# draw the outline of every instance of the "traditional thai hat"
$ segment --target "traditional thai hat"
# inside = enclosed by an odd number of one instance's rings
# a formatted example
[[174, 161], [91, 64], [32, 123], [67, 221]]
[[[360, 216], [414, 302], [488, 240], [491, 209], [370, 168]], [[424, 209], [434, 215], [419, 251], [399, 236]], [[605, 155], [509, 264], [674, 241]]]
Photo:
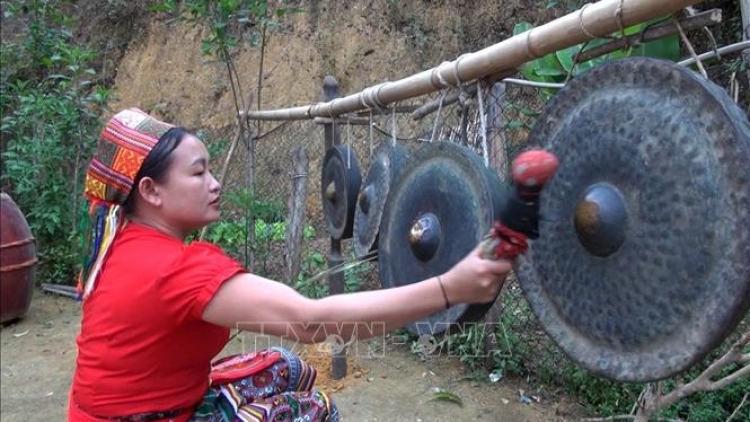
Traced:
[[137, 175], [145, 159], [164, 133], [174, 126], [157, 119], [137, 108], [130, 108], [119, 112], [110, 119], [101, 132], [95, 154], [91, 160], [86, 173], [85, 194], [90, 203], [89, 214], [93, 226], [93, 230], [86, 230], [87, 244], [91, 252], [83, 263], [78, 282], [79, 296], [85, 299], [91, 294], [110, 246], [123, 224], [121, 208], [131, 192]]

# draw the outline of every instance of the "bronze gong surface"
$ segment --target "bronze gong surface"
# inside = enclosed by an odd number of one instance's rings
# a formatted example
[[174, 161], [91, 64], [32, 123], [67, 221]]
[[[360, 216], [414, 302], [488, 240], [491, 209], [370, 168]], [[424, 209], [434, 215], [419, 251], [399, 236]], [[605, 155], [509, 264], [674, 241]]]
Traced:
[[682, 371], [703, 358], [732, 332], [750, 307], [750, 127], [746, 116], [718, 86], [671, 62], [644, 58], [632, 58], [603, 64], [573, 79], [549, 102], [530, 133], [529, 144], [552, 151], [560, 160], [559, 170], [540, 195], [540, 236], [517, 262], [518, 279], [531, 306], [547, 333], [572, 359], [593, 372], [616, 380], [644, 382], [666, 378]]
[[409, 155], [404, 148], [390, 142], [383, 142], [374, 153], [367, 173], [362, 183], [357, 199], [354, 220], [353, 242], [356, 255], [361, 258], [377, 248], [377, 242], [383, 213], [392, 187], [397, 179], [400, 172], [404, 170]]
[[[494, 171], [486, 167], [479, 157], [467, 148], [447, 142], [434, 142], [428, 144], [413, 154], [404, 171], [395, 182], [384, 211], [378, 243], [380, 280], [385, 288], [406, 285], [429, 278], [447, 271], [473, 249], [488, 232], [498, 215], [504, 197], [502, 184]], [[482, 317], [493, 303], [479, 305], [455, 304], [448, 309], [407, 325], [407, 330], [416, 335], [443, 333], [453, 325], [476, 320]]]
[[323, 163], [321, 183], [321, 188], [323, 211], [326, 221], [327, 230], [330, 236], [335, 239], [347, 239], [352, 237], [354, 216], [357, 196], [361, 183], [361, 175], [359, 163], [354, 150], [349, 145], [335, 145], [326, 152]]

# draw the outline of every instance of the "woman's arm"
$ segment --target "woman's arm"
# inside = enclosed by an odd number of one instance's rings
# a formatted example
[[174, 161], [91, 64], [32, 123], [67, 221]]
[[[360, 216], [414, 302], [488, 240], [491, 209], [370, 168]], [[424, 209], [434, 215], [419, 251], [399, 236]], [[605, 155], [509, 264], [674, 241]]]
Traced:
[[347, 340], [354, 336], [361, 339], [384, 333], [421, 318], [431, 315], [445, 307], [445, 301], [440, 285], [441, 280], [451, 304], [462, 303], [487, 303], [495, 298], [511, 268], [510, 262], [481, 259], [478, 248], [438, 279], [434, 277], [415, 283], [389, 289], [335, 295], [315, 300], [304, 297], [287, 285], [252, 274], [240, 274], [227, 281], [219, 289], [204, 311], [203, 319], [211, 323], [271, 335], [287, 337], [304, 343], [324, 341], [329, 334], [337, 334]]

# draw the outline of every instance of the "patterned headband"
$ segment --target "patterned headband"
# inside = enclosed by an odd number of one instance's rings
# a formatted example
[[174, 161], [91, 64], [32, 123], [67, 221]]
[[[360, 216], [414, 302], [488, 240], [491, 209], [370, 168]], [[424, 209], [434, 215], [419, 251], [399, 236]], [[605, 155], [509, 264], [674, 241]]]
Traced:
[[85, 195], [95, 203], [103, 203], [111, 205], [120, 205], [124, 203], [134, 185], [134, 180], [146, 157], [153, 148], [163, 134], [174, 126], [156, 119], [137, 108], [131, 108], [122, 111], [113, 116], [101, 132], [96, 152], [89, 165], [86, 176]]

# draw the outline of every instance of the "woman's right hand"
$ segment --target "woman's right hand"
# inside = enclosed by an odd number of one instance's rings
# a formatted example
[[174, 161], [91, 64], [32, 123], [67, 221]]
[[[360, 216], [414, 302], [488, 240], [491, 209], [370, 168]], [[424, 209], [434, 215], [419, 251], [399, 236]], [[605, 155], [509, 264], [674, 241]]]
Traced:
[[512, 270], [512, 261], [504, 259], [495, 260], [483, 258], [481, 245], [479, 245], [465, 257], [448, 271], [440, 276], [442, 282], [451, 305], [459, 303], [488, 303], [494, 301], [503, 285], [507, 275]]

